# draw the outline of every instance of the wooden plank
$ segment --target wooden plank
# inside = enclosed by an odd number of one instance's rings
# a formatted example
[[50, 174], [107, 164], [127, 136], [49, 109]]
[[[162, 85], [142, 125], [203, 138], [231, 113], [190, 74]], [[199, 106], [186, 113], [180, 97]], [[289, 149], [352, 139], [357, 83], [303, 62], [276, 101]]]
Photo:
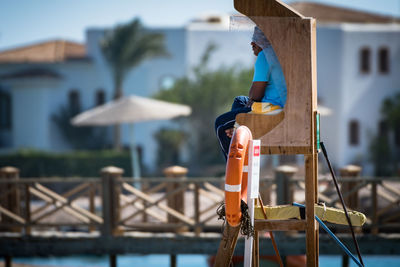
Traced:
[[[147, 206], [145, 210], [145, 206], [141, 203], [137, 202], [133, 204], [135, 208], [142, 210], [147, 214], [152, 217], [160, 221], [161, 222], [165, 223], [167, 222], [166, 218], [165, 218], [158, 213], [147, 208]], [[139, 213], [134, 213], [130, 215], [125, 217], [126, 218], [121, 219], [120, 223], [124, 224], [129, 220], [135, 217]], [[123, 196], [121, 193], [121, 197]], [[139, 214], [142, 213], [141, 211]]]
[[[144, 190], [143, 192], [149, 195], [150, 194], [155, 193], [165, 188], [168, 184], [167, 182], [163, 182], [147, 190]], [[123, 209], [129, 206], [129, 205], [133, 205], [135, 202], [140, 200], [140, 198], [135, 198], [135, 199], [127, 201], [127, 203], [122, 206], [121, 205], [121, 209]]]
[[[183, 184], [183, 185], [170, 192], [169, 192], [162, 197], [156, 200], [153, 200], [153, 202], [151, 202], [151, 205], [146, 205], [146, 209], [147, 209], [153, 206], [157, 206], [158, 204], [171, 196], [173, 196], [182, 191], [186, 189], [188, 185], [187, 184]], [[144, 213], [145, 209], [142, 209], [137, 212], [133, 214], [128, 218], [131, 219], [139, 215]], [[174, 209], [171, 209], [177, 212], [179, 212]], [[162, 203], [161, 205], [163, 205]]]
[[258, 139], [268, 133], [272, 130], [278, 125], [282, 122], [285, 116], [285, 112], [283, 111], [275, 115], [250, 114], [248, 113], [241, 113], [236, 116], [236, 122], [241, 125], [246, 125], [252, 131], [252, 135], [254, 139]]
[[261, 149], [261, 153], [264, 154], [268, 154], [272, 155], [273, 154], [292, 155], [300, 155], [311, 154], [312, 152], [312, 147], [310, 146], [262, 146]]
[[37, 223], [44, 218], [49, 216], [61, 209], [85, 223], [87, 223], [91, 221], [86, 217], [76, 212], [70, 208], [65, 205], [60, 203], [54, 199], [47, 196], [34, 188], [29, 188], [29, 192], [39, 198], [45, 201], [54, 205], [55, 209], [49, 211], [33, 219], [32, 217], [32, 220], [35, 225]]
[[35, 183], [35, 187], [52, 198], [58, 201], [64, 205], [68, 205], [69, 203], [70, 208], [74, 210], [79, 213], [80, 213], [94, 221], [98, 223], [102, 223], [103, 219], [100, 217], [82, 208], [75, 204], [71, 201], [63, 197], [51, 190], [37, 183]]
[[210, 183], [206, 182], [205, 181], [204, 186], [205, 188], [212, 192], [213, 192], [218, 195], [222, 197], [224, 197], [225, 196], [224, 191], [219, 188], [216, 187]]
[[[70, 190], [62, 195], [63, 197], [67, 198], [75, 194], [80, 191], [81, 191], [87, 188], [90, 184], [89, 183], [85, 183], [80, 185]], [[52, 205], [52, 203], [46, 203], [48, 204], [44, 205], [41, 207], [32, 212], [32, 214], [36, 214], [41, 212], [42, 211], [46, 209]]]
[[290, 231], [288, 230], [304, 231], [306, 228], [306, 221], [302, 220], [261, 220], [257, 219], [256, 221], [255, 219], [255, 230], [258, 231]]
[[248, 16], [255, 16], [284, 17], [304, 17], [300, 13], [288, 5], [281, 1], [277, 0], [234, 0], [234, 6], [237, 11]]
[[240, 226], [234, 227], [231, 226], [227, 223], [226, 223], [222, 237], [220, 243], [215, 260], [214, 267], [226, 267], [230, 265], [232, 257], [234, 253], [239, 233], [240, 230]]
[[377, 212], [377, 216], [379, 217], [383, 214], [394, 208], [397, 208], [400, 203], [400, 199], [398, 199], [398, 200], [392, 203], [391, 203], [384, 208], [382, 208]]
[[183, 214], [176, 211], [163, 204], [159, 203], [146, 194], [135, 188], [126, 183], [123, 183], [122, 186], [128, 191], [142, 199], [150, 203], [155, 205], [169, 214], [190, 225], [194, 225], [196, 223], [192, 219], [188, 217]]
[[315, 217], [314, 206], [316, 202], [314, 189], [315, 189], [314, 165], [316, 154], [314, 154], [305, 156], [305, 170], [306, 174], [305, 181], [306, 188], [305, 189], [306, 218], [306, 235], [307, 267], [318, 266], [317, 257], [317, 253], [318, 249], [316, 245], [316, 224]]
[[395, 187], [389, 185], [385, 182], [381, 182], [383, 183], [381, 184], [383, 188], [384, 188], [388, 191], [396, 195], [398, 196], [396, 197], [400, 197], [400, 190]]
[[198, 191], [199, 189], [199, 194], [204, 196], [207, 197], [207, 198], [219, 203], [223, 201], [224, 199], [224, 197], [221, 198], [221, 196], [216, 196], [213, 194], [203, 189], [199, 188]]
[[[343, 198], [345, 198], [357, 192], [361, 189], [367, 186], [368, 186], [367, 182], [362, 182], [360, 183], [349, 191], [346, 192], [342, 194]], [[338, 196], [334, 198], [329, 202], [328, 201], [328, 205], [332, 205], [341, 199]]]
[[20, 222], [18, 223], [24, 224], [26, 222], [25, 219], [24, 219], [18, 215], [12, 212], [11, 212], [3, 207], [1, 205], [0, 207], [0, 214], [3, 214], [12, 219], [15, 221]]

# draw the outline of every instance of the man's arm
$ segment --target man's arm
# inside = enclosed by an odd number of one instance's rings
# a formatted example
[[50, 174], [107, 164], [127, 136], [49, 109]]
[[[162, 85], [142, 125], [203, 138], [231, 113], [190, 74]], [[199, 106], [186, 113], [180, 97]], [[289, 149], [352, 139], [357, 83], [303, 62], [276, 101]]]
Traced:
[[261, 102], [262, 98], [263, 98], [265, 93], [265, 89], [267, 85], [267, 82], [260, 81], [257, 81], [253, 82], [249, 92], [249, 96], [250, 100], [248, 104], [248, 106], [252, 106], [250, 105], [254, 102]]

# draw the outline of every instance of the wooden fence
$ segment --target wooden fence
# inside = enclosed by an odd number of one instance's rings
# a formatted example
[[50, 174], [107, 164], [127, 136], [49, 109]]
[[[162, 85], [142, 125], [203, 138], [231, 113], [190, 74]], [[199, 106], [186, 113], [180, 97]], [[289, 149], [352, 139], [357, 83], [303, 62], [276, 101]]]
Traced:
[[[162, 178], [153, 178], [135, 179], [122, 177], [123, 172], [120, 168], [110, 167], [102, 169], [100, 178], [19, 178], [17, 169], [9, 167], [0, 169], [0, 232], [19, 232], [27, 235], [45, 230], [99, 232], [103, 235], [119, 235], [131, 231], [156, 232], [194, 232], [197, 236], [202, 232], [221, 232], [222, 221], [218, 221], [216, 210], [223, 200], [223, 178], [186, 178], [184, 172], [174, 170]], [[362, 211], [368, 219], [364, 230], [375, 234], [381, 231], [400, 232], [400, 178], [357, 177], [359, 171], [354, 173], [341, 171], [348, 176], [340, 178], [341, 186], [346, 202], [351, 209]], [[297, 171], [292, 168], [278, 168], [275, 177], [261, 178], [260, 191], [265, 203], [274, 205], [293, 202], [304, 202], [304, 178], [294, 176]], [[329, 177], [319, 177], [319, 200], [330, 206], [342, 207]]]

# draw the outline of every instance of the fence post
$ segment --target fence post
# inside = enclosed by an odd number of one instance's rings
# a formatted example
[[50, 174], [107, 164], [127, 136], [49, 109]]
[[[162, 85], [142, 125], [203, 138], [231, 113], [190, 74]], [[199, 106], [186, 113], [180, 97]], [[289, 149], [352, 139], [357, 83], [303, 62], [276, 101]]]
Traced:
[[[167, 179], [170, 178], [179, 178], [183, 181], [186, 180], [186, 175], [188, 171], [187, 168], [186, 168], [179, 166], [172, 166], [164, 169], [163, 172]], [[173, 209], [181, 213], [184, 213], [184, 191], [175, 194], [168, 197], [168, 206]], [[172, 182], [167, 184], [167, 193], [168, 194], [178, 188], [181, 184], [178, 182]], [[178, 222], [177, 218], [172, 217], [174, 216], [168, 215], [168, 222], [170, 223], [174, 223]]]
[[115, 235], [119, 233], [118, 224], [120, 217], [120, 202], [119, 195], [121, 191], [119, 182], [123, 173], [123, 169], [112, 166], [108, 166], [101, 169], [102, 191], [102, 202], [103, 218], [102, 235], [108, 236]]
[[[4, 195], [0, 199], [0, 205], [11, 212], [17, 215], [21, 215], [20, 195], [20, 191], [17, 183], [7, 183], [5, 184], [0, 184], [0, 192]], [[8, 166], [0, 168], [0, 177], [3, 181], [10, 180], [19, 180], [19, 169], [12, 167]], [[6, 226], [2, 230], [13, 232], [20, 232], [22, 227], [15, 226]], [[12, 224], [16, 222], [7, 216], [0, 214], [2, 223], [7, 224]]]
[[292, 203], [294, 200], [294, 189], [293, 185], [291, 181], [293, 176], [298, 170], [298, 168], [291, 166], [285, 165], [281, 165], [283, 166], [278, 166], [275, 170], [275, 179], [277, 187], [276, 192], [277, 198], [276, 196], [276, 201], [277, 205]]
[[375, 235], [379, 233], [378, 221], [378, 217], [377, 213], [378, 205], [377, 182], [378, 181], [374, 181], [373, 180], [371, 189], [372, 207], [372, 222], [373, 226], [371, 230], [371, 233]]
[[[340, 176], [345, 179], [348, 178], [354, 178], [359, 176], [361, 172], [362, 168], [358, 166], [354, 165], [348, 165], [340, 169]], [[353, 210], [358, 210], [358, 190], [350, 195], [346, 196], [344, 199], [345, 202], [348, 207]], [[345, 194], [350, 191], [358, 185], [358, 182], [342, 182], [342, 193]]]
[[195, 235], [198, 236], [199, 236], [202, 231], [202, 227], [200, 225], [200, 187], [199, 183], [194, 183], [194, 217], [196, 225], [194, 231], [195, 229]]

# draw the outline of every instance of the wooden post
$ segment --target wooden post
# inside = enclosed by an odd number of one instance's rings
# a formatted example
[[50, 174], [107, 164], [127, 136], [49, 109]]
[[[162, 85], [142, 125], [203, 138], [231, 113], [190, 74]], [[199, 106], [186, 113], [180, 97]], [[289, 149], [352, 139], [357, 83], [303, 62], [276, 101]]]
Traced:
[[230, 223], [226, 223], [224, 229], [218, 250], [215, 260], [214, 267], [223, 267], [230, 266], [231, 261], [233, 256], [237, 241], [240, 229], [240, 226], [233, 227], [228, 224]]
[[12, 258], [9, 256], [5, 256], [4, 261], [5, 259], [5, 267], [12, 267]]
[[305, 156], [305, 171], [306, 169], [305, 182], [306, 187], [305, 190], [306, 214], [306, 222], [307, 220], [306, 229], [306, 241], [307, 263], [308, 267], [314, 266], [318, 266], [318, 253], [317, 238], [318, 238], [316, 229], [317, 227], [315, 217], [314, 206], [316, 201], [315, 196], [315, 185], [316, 181], [315, 172], [315, 158], [318, 155], [314, 153], [313, 154]]
[[[359, 176], [361, 172], [361, 167], [353, 165], [348, 165], [340, 169], [340, 173], [341, 177], [346, 178], [353, 178]], [[358, 210], [358, 191], [344, 198], [346, 204], [350, 209], [354, 210]], [[350, 191], [358, 185], [358, 182], [343, 182], [342, 185], [342, 193], [345, 194]]]
[[289, 204], [293, 202], [294, 200], [293, 195], [294, 197], [294, 193], [293, 186], [291, 180], [293, 176], [298, 170], [298, 168], [286, 165], [278, 166], [275, 170], [275, 177], [277, 188], [276, 192], [277, 196], [277, 205], [285, 204]]
[[200, 219], [200, 192], [199, 194], [200, 187], [198, 183], [195, 183], [194, 192], [194, 212], [195, 228], [195, 232], [196, 236], [199, 236], [202, 230], [200, 224], [199, 225]]
[[25, 221], [26, 219], [25, 233], [26, 235], [30, 235], [31, 233], [31, 225], [30, 227], [31, 219], [31, 211], [30, 207], [31, 197], [29, 189], [30, 185], [31, 184], [25, 184]]
[[176, 267], [177, 265], [177, 256], [175, 254], [171, 254], [170, 257], [170, 267]]
[[342, 267], [347, 267], [351, 266], [349, 264], [349, 256], [347, 255], [342, 255]]
[[120, 206], [119, 202], [120, 186], [119, 181], [124, 171], [118, 167], [109, 166], [102, 169], [101, 168], [102, 187], [102, 201], [103, 217], [103, 221], [102, 234], [106, 236], [115, 235], [119, 233], [118, 224], [120, 217]]
[[377, 187], [377, 182], [373, 180], [371, 189], [372, 201], [372, 222], [373, 226], [371, 232], [371, 233], [375, 235], [378, 234], [379, 230], [378, 225], [377, 227], [378, 221], [377, 210], [378, 206], [378, 202]]
[[114, 254], [110, 254], [109, 257], [109, 267], [117, 267], [117, 256]]
[[[168, 178], [179, 178], [183, 181], [186, 180], [186, 175], [188, 171], [188, 169], [183, 167], [177, 166], [170, 166], [172, 167], [164, 168], [163, 172], [167, 179]], [[184, 213], [184, 196], [185, 192], [181, 192], [177, 193], [169, 197], [168, 198], [168, 206], [173, 209], [179, 212]], [[172, 182], [174, 183], [168, 183], [167, 190], [167, 194], [173, 191], [179, 187], [181, 185], [177, 182]], [[177, 223], [178, 219], [170, 215], [168, 215], [168, 222], [171, 223]]]
[[[89, 208], [90, 212], [94, 214], [95, 212], [95, 201], [96, 191], [95, 184], [93, 183], [91, 183], [90, 186], [88, 194], [89, 194]], [[91, 223], [89, 227], [89, 232], [94, 232], [95, 230], [95, 226]]]
[[[145, 212], [143, 212], [142, 217], [142, 221], [143, 223], [147, 223], [148, 221], [148, 216], [146, 211], [148, 206], [148, 202], [146, 200], [142, 200], [142, 202], [144, 209]], [[147, 182], [142, 181], [141, 185], [142, 191], [142, 192], [147, 193], [149, 192], [147, 192], [150, 187], [149, 183]]]
[[[11, 183], [7, 184], [0, 184], [0, 192], [7, 194], [2, 198], [0, 198], [0, 205], [11, 212], [17, 215], [21, 215], [20, 208], [20, 191], [18, 185], [15, 183]], [[19, 180], [19, 169], [12, 167], [8, 166], [0, 169], [0, 179], [5, 180]], [[7, 226], [3, 228], [5, 231], [16, 232], [20, 232], [22, 227], [14, 226]], [[5, 215], [1, 215], [1, 221], [5, 224], [13, 224], [16, 222]]]

